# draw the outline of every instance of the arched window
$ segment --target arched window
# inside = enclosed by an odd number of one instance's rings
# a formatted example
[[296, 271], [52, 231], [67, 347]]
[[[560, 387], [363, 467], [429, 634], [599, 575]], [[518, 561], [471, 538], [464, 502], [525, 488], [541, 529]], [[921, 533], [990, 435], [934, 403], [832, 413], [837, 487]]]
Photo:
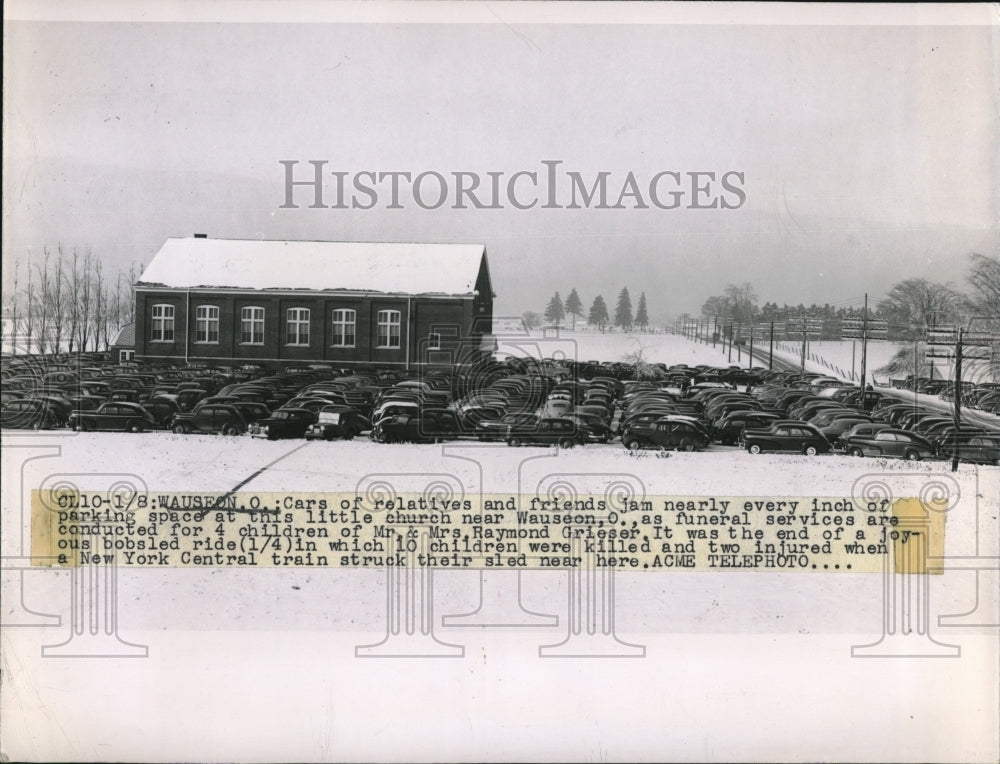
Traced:
[[352, 309], [335, 309], [332, 315], [332, 347], [338, 347], [351, 348], [355, 347], [356, 339], [356, 311]]
[[152, 306], [151, 342], [173, 342], [174, 338], [174, 327], [175, 309], [173, 305], [165, 304], [156, 304]]
[[263, 307], [253, 306], [248, 306], [241, 309], [241, 344], [252, 345], [262, 345], [264, 342], [264, 327], [265, 311]]
[[381, 348], [400, 348], [400, 337], [401, 315], [399, 310], [382, 310], [377, 313], [377, 340], [376, 347]]
[[219, 307], [214, 305], [199, 305], [196, 309], [196, 320], [195, 343], [211, 343], [218, 344], [219, 340]]
[[286, 311], [286, 344], [304, 346], [309, 345], [310, 337], [310, 310], [305, 308], [291, 308]]

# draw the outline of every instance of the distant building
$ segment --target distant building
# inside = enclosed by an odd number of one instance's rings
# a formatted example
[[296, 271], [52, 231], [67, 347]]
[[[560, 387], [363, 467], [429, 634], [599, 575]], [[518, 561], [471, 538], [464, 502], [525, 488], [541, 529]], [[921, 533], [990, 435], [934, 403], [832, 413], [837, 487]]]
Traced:
[[201, 236], [168, 239], [136, 283], [135, 360], [145, 363], [203, 363], [221, 365], [257, 364], [270, 367], [315, 363], [351, 368], [444, 366], [477, 359], [493, 346], [491, 332], [494, 297], [484, 245], [234, 240], [211, 239]]
[[134, 360], [135, 352], [135, 323], [130, 323], [123, 326], [119, 331], [109, 347], [107, 354], [108, 361], [111, 363], [126, 363]]

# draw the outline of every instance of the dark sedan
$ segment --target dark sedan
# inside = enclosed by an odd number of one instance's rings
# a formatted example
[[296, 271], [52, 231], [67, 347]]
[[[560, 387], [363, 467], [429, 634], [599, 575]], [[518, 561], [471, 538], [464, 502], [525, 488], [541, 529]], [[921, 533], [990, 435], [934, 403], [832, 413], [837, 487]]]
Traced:
[[511, 434], [516, 434], [520, 431], [532, 432], [536, 429], [540, 418], [537, 414], [521, 412], [507, 414], [496, 420], [485, 420], [475, 423], [475, 433], [480, 441], [503, 441]]
[[425, 409], [415, 416], [400, 415], [402, 416], [384, 418], [373, 427], [370, 436], [372, 440], [385, 443], [411, 442], [418, 443], [430, 443], [446, 439], [453, 439], [465, 434], [471, 434], [471, 429], [465, 427], [454, 411], [443, 409]]
[[202, 432], [219, 433], [230, 436], [244, 434], [249, 427], [239, 411], [235, 406], [227, 404], [204, 404], [196, 407], [192, 412], [178, 412], [173, 419], [173, 432], [180, 434], [185, 434], [193, 432]]
[[636, 450], [642, 448], [676, 449], [683, 451], [691, 451], [707, 447], [710, 441], [704, 430], [692, 423], [681, 421], [661, 421], [631, 425], [622, 434], [622, 442], [627, 450]]
[[742, 432], [745, 428], [757, 429], [766, 428], [773, 422], [781, 418], [778, 414], [754, 411], [735, 411], [719, 421], [713, 429], [714, 438], [723, 444], [732, 445], [737, 443]]
[[911, 461], [915, 461], [933, 456], [935, 451], [933, 444], [928, 440], [910, 431], [894, 429], [885, 429], [869, 437], [853, 436], [842, 439], [842, 446], [845, 452], [855, 456], [880, 456], [904, 458]]
[[76, 411], [71, 413], [69, 423], [74, 430], [83, 431], [116, 431], [137, 433], [156, 428], [156, 422], [152, 415], [137, 403], [118, 401], [112, 401], [102, 405], [98, 410], [90, 412]]
[[522, 431], [512, 432], [507, 438], [507, 445], [516, 447], [525, 444], [550, 445], [558, 445], [562, 448], [566, 448], [587, 443], [587, 433], [571, 420], [564, 418], [543, 418], [538, 423], [537, 427], [531, 431]]
[[310, 425], [305, 434], [306, 439], [319, 439], [328, 440], [341, 439], [350, 440], [369, 426], [367, 420], [351, 407], [339, 405], [327, 405], [318, 412], [318, 419], [314, 424]]
[[250, 425], [250, 433], [253, 437], [264, 438], [271, 440], [287, 438], [303, 438], [309, 427], [317, 421], [317, 415], [307, 409], [293, 408], [275, 410], [270, 416]]
[[61, 421], [61, 413], [57, 408], [47, 401], [38, 399], [21, 399], [12, 401], [4, 405], [0, 414], [0, 426], [7, 428], [20, 429], [48, 429], [58, 426]]
[[829, 442], [817, 428], [805, 422], [780, 422], [772, 425], [770, 429], [746, 429], [742, 436], [743, 446], [752, 454], [758, 454], [767, 451], [789, 451], [812, 455], [829, 452], [831, 447]]
[[961, 461], [965, 461], [991, 465], [1000, 465], [1000, 435], [987, 433], [974, 434], [970, 433], [960, 433], [957, 437], [953, 437], [939, 449], [939, 455], [948, 458], [952, 458], [956, 450]]

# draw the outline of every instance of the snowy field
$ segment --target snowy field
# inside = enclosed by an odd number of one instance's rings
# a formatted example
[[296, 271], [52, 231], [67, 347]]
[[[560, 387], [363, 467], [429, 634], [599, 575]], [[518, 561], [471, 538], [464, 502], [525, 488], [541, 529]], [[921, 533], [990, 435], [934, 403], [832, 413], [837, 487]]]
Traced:
[[[807, 344], [806, 371], [824, 373], [849, 381], [856, 381], [860, 377], [862, 348], [860, 341], [812, 341]], [[873, 373], [879, 381], [887, 380], [888, 375], [878, 373], [877, 370], [886, 365], [903, 345], [898, 343], [878, 340], [868, 342], [867, 353], [867, 372], [870, 378]], [[775, 355], [796, 364], [801, 362], [801, 342], [775, 342]]]
[[[730, 362], [720, 343], [718, 347], [692, 342], [679, 335], [664, 333], [606, 333], [587, 331], [574, 332], [568, 329], [520, 331], [499, 327], [495, 330], [498, 343], [498, 357], [502, 358], [505, 354], [560, 358], [579, 361], [624, 361], [629, 356], [641, 351], [644, 361], [674, 364], [727, 366]], [[734, 347], [732, 363], [737, 363], [737, 351]], [[747, 364], [747, 353], [741, 353], [743, 365]]]

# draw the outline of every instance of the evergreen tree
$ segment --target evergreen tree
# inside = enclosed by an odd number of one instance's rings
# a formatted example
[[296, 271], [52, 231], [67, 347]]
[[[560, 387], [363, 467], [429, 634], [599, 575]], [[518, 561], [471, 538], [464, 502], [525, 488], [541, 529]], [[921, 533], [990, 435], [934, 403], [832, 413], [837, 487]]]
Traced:
[[620, 327], [625, 331], [631, 330], [633, 323], [633, 317], [631, 301], [627, 287], [623, 287], [618, 298], [614, 320], [614, 324]]
[[558, 327], [560, 323], [565, 317], [565, 312], [563, 303], [557, 291], [550, 301], [545, 311], [545, 316], [546, 320]]
[[609, 320], [609, 316], [606, 304], [602, 296], [598, 295], [594, 300], [589, 312], [588, 320], [591, 325], [598, 326], [603, 332]]
[[578, 316], [583, 315], [583, 307], [581, 301], [575, 288], [573, 288], [565, 301], [565, 312], [573, 317], [573, 328], [575, 331], [575, 322]]
[[635, 324], [645, 331], [648, 327], [649, 321], [648, 316], [646, 298], [644, 292], [642, 292], [639, 301], [635, 317]]

